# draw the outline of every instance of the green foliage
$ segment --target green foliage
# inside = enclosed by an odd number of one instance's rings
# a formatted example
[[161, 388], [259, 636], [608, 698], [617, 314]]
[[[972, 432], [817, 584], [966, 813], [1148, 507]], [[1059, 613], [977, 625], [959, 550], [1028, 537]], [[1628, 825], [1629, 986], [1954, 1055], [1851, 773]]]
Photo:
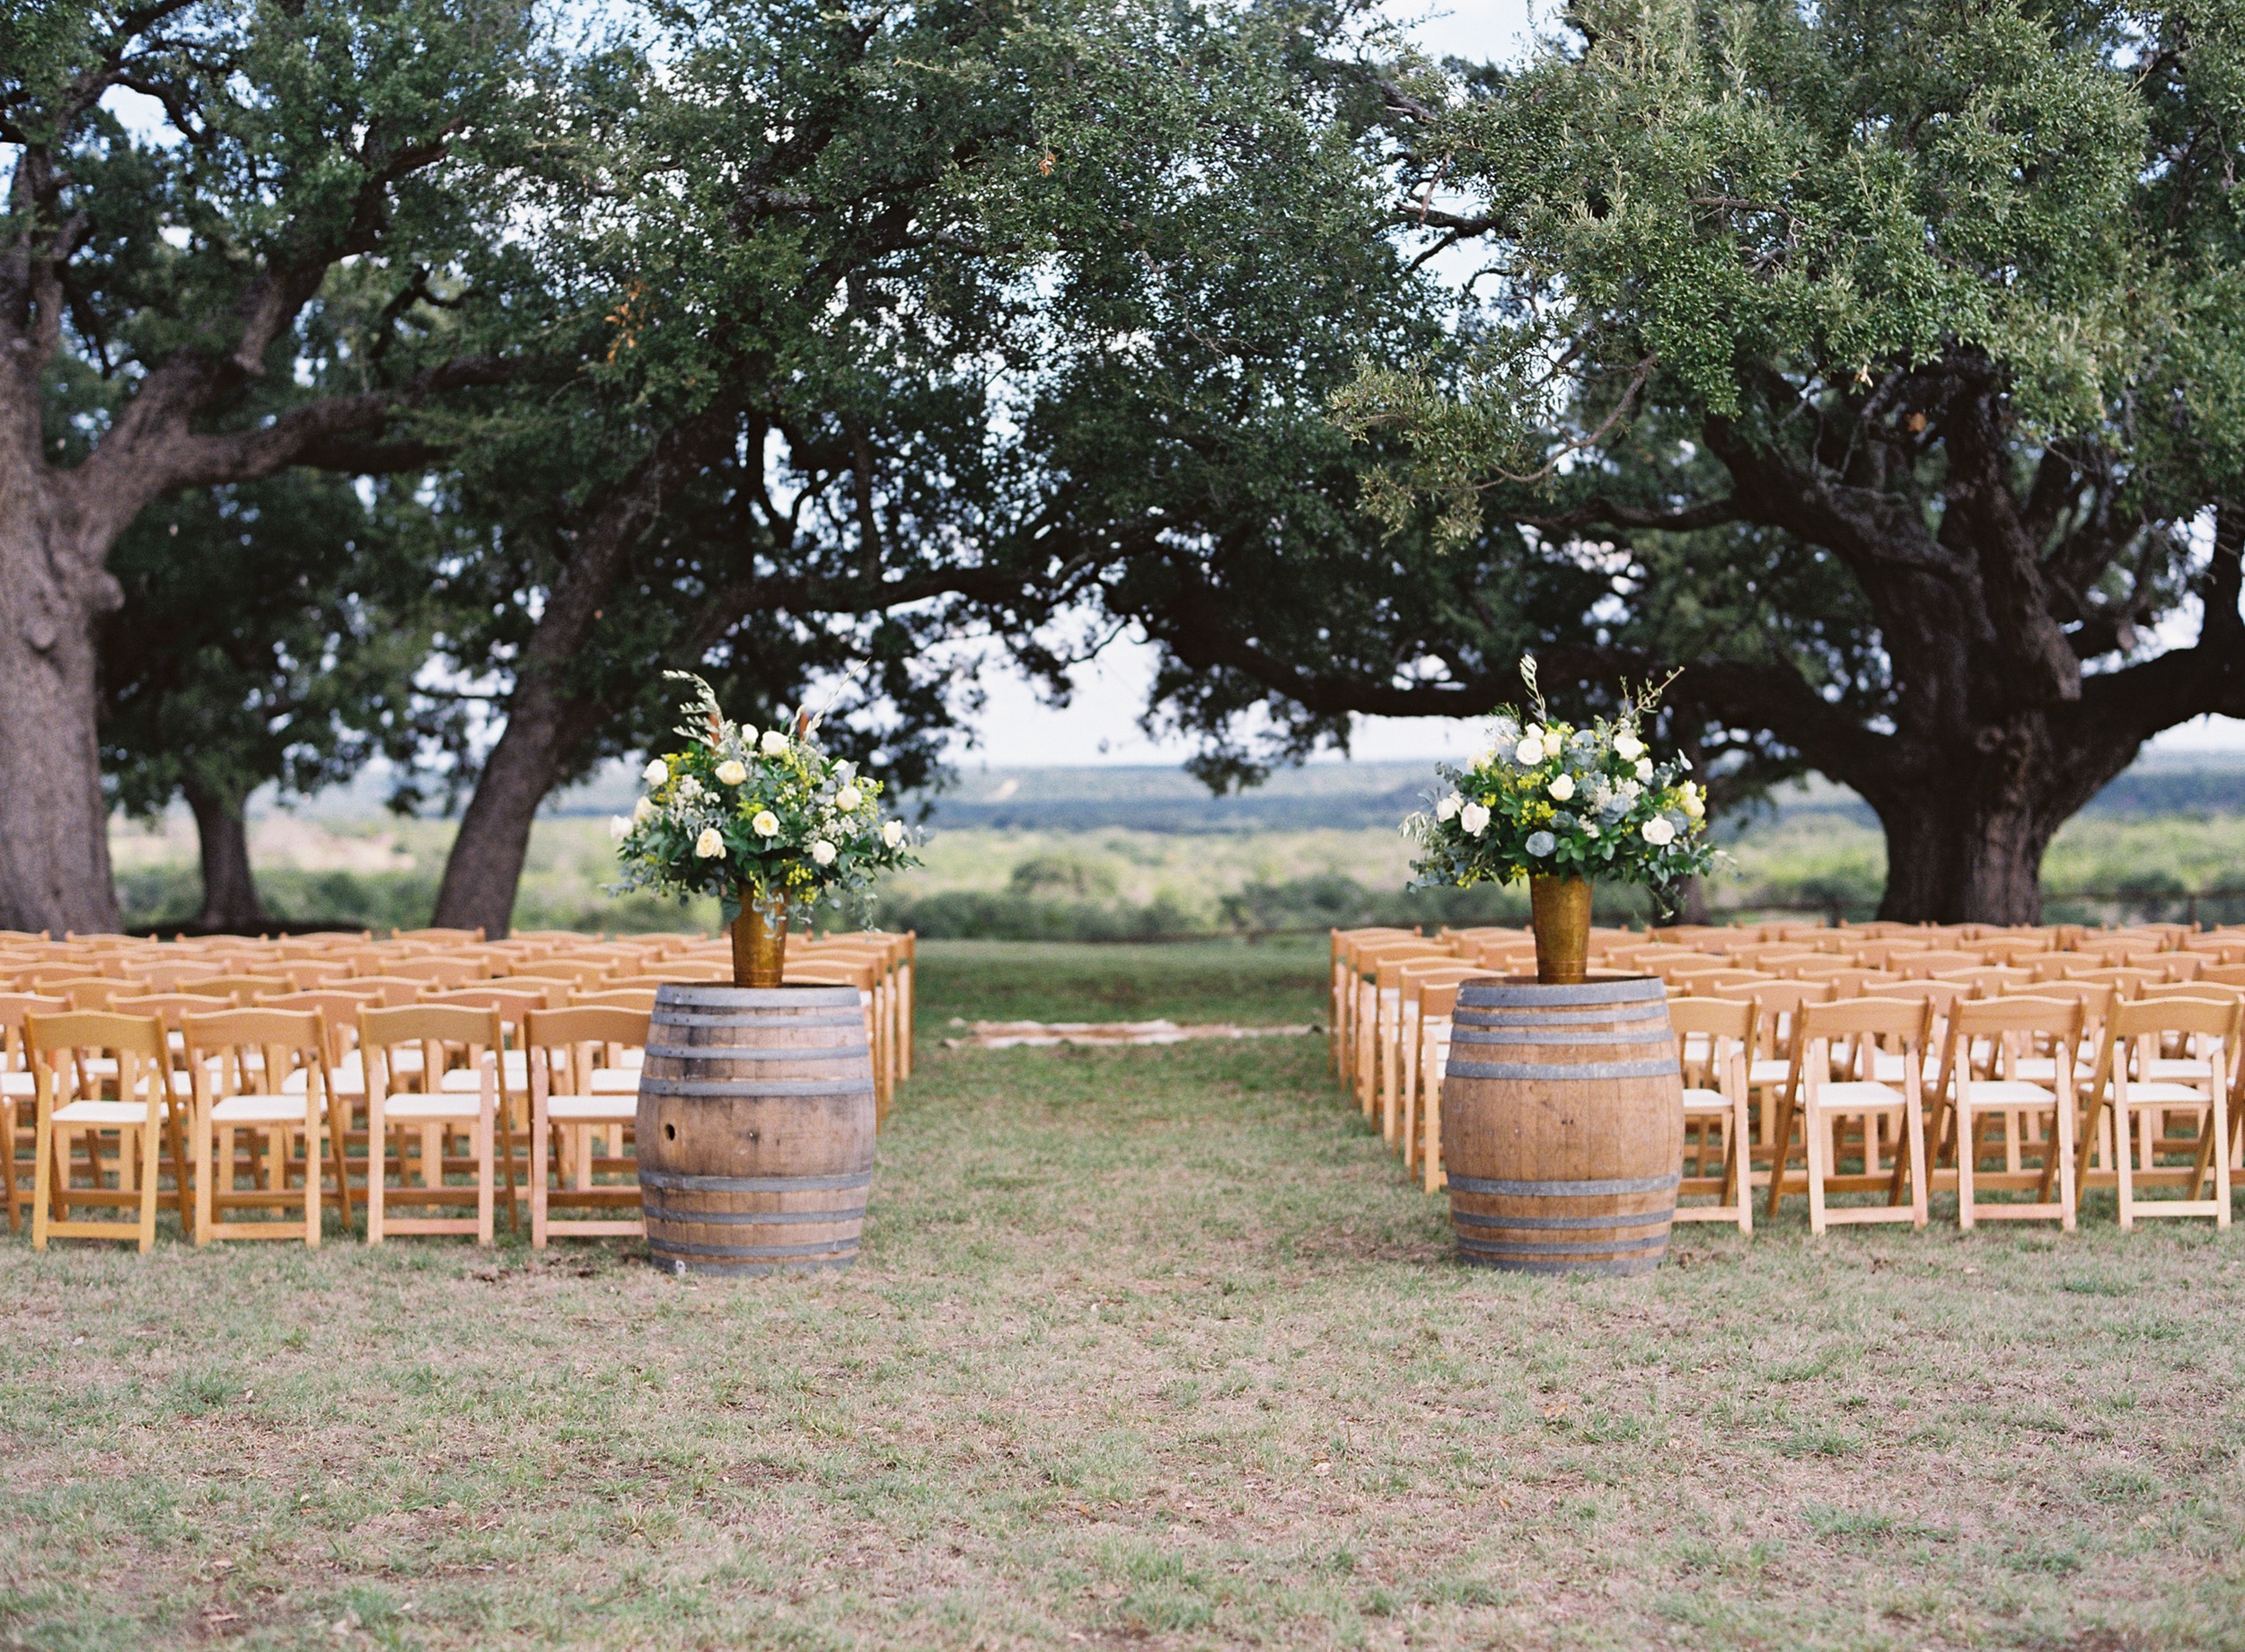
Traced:
[[413, 679], [427, 661], [432, 627], [425, 605], [426, 572], [394, 518], [418, 507], [380, 491], [371, 510], [343, 479], [296, 470], [260, 483], [183, 493], [142, 516], [119, 540], [109, 564], [126, 594], [123, 607], [103, 623], [104, 770], [117, 803], [134, 814], [158, 813], [184, 786], [236, 815], [250, 794], [270, 780], [300, 795], [352, 778], [376, 752], [409, 760], [422, 728]]

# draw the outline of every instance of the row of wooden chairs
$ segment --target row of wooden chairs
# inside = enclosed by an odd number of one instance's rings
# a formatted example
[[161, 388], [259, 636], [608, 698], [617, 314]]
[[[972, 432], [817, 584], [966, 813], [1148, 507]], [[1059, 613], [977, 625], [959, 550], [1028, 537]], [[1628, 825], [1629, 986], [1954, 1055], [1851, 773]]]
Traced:
[[[28, 1216], [39, 1245], [49, 1235], [130, 1238], [148, 1248], [166, 1176], [183, 1231], [208, 1239], [319, 1235], [322, 1182], [348, 1226], [354, 1191], [363, 1191], [369, 1243], [402, 1232], [466, 1233], [489, 1243], [497, 1199], [516, 1224], [527, 1205], [533, 1245], [556, 1234], [639, 1233], [631, 1133], [648, 1015], [660, 982], [731, 980], [730, 943], [700, 936], [635, 936], [621, 943], [549, 932], [489, 945], [472, 932], [416, 931], [377, 943], [365, 935], [202, 943], [0, 936], [0, 1187], [12, 1232]], [[911, 1067], [913, 936], [871, 934], [790, 938], [788, 983], [855, 986], [864, 1005], [881, 1120]], [[132, 1210], [131, 1222], [73, 1219], [72, 1208]], [[289, 1220], [233, 1221], [229, 1213], [251, 1207]]]
[[[2003, 965], [1929, 973], [1850, 968], [1841, 975], [1683, 971], [1668, 976], [1672, 1014], [1686, 1056], [1686, 1195], [1714, 1201], [1679, 1206], [1678, 1219], [1733, 1221], [1750, 1233], [1754, 1189], [1765, 1189], [1772, 1213], [1785, 1192], [1809, 1193], [1812, 1227], [1865, 1218], [1827, 1197], [1879, 1183], [1895, 1199], [1910, 1194], [1900, 1218], [1924, 1221], [1923, 1192], [1948, 1187], [1959, 1192], [1961, 1221], [2054, 1213], [2071, 1228], [2081, 1185], [2117, 1187], [2124, 1227], [2145, 1215], [2226, 1214], [2229, 1170], [2243, 1164], [2235, 1120], [2245, 1103], [2235, 1031], [2220, 1031], [2245, 1003], [2245, 982], [2219, 962], [2170, 971], [2100, 969], [2095, 946], [2066, 953], [2079, 968], [2021, 975]], [[1532, 938], [1512, 932], [1452, 932], [1434, 937], [1378, 929], [1334, 934], [1334, 1058], [1344, 1081], [1430, 1193], [1441, 1188], [1439, 1089], [1457, 988], [1466, 979], [1533, 971]], [[1910, 1142], [1923, 1143], [1924, 1068], [1935, 1050], [1933, 1164], [1908, 1157]], [[1644, 937], [1608, 931], [1599, 962], [1627, 968], [1646, 955]], [[1848, 1180], [1837, 1177], [1839, 1150], [1888, 1155]], [[2033, 1202], [1989, 1204], [1979, 1193], [2032, 1184]], [[2026, 1085], [2071, 1098], [2062, 1108], [1992, 1085]], [[2145, 1205], [2137, 1190], [2164, 1182], [2186, 1196]], [[1989, 1003], [2026, 1019], [2020, 1028], [1991, 1026]], [[1994, 1173], [1980, 1170], [1990, 1140], [2004, 1163]], [[2051, 1016], [2081, 1020], [2071, 1033], [2045, 1026]], [[1843, 1116], [1855, 1136], [1819, 1134]], [[2025, 1039], [2035, 1051], [1998, 1057]], [[1850, 1059], [1877, 1070], [1850, 1075]]]

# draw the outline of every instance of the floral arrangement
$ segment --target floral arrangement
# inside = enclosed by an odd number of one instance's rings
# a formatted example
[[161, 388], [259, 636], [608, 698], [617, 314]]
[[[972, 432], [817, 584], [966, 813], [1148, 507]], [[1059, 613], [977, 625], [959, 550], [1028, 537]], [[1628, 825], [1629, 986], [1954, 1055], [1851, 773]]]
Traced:
[[1532, 718], [1508, 706], [1492, 723], [1492, 746], [1464, 769], [1444, 765], [1437, 770], [1448, 787], [1429, 812], [1411, 815], [1403, 829], [1422, 853], [1413, 863], [1414, 886], [1465, 885], [1540, 876], [1630, 883], [1662, 890], [1715, 865], [1720, 854], [1706, 842], [1706, 793], [1687, 778], [1688, 760], [1658, 762], [1648, 749], [1642, 734], [1669, 679], [1631, 694], [1625, 682], [1620, 715], [1580, 729], [1548, 716], [1531, 655], [1519, 666], [1532, 702]]
[[900, 821], [879, 816], [880, 781], [860, 776], [852, 762], [830, 759], [816, 743], [817, 718], [800, 713], [790, 726], [758, 731], [724, 717], [709, 684], [691, 673], [672, 672], [665, 676], [694, 684], [698, 697], [682, 706], [683, 748], [649, 760], [642, 776], [647, 790], [629, 816], [611, 821], [624, 875], [619, 890], [650, 889], [684, 900], [700, 892], [718, 895], [729, 925], [745, 899], [770, 916], [785, 907], [868, 896], [876, 874], [917, 865], [911, 831]]

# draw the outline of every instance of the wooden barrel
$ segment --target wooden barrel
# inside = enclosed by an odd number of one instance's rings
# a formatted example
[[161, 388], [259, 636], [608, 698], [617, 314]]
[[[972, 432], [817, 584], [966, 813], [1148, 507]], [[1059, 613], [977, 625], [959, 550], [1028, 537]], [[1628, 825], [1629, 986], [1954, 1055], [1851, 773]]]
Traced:
[[638, 1094], [636, 1162], [647, 1235], [656, 1264], [676, 1274], [757, 1275], [779, 1271], [847, 1270], [857, 1259], [874, 1164], [876, 1125], [874, 1077], [858, 991], [853, 987], [737, 988], [674, 983], [659, 987]]
[[1563, 987], [1494, 978], [1460, 986], [1442, 1097], [1443, 1152], [1455, 1232], [1465, 1261], [1513, 1272], [1633, 1275], [1656, 1269], [1668, 1248], [1681, 1171], [1683, 1118], [1679, 1065], [1661, 980], [1631, 976]]

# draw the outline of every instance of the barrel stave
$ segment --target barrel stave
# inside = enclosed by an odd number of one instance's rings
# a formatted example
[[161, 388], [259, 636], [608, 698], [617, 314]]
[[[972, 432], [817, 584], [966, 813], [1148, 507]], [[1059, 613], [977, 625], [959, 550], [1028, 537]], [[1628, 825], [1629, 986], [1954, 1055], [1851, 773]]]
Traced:
[[850, 988], [740, 989], [666, 986], [659, 990], [640, 1082], [638, 1134], [643, 1204], [651, 1249], [658, 1264], [681, 1273], [745, 1274], [847, 1269], [858, 1254], [874, 1158], [874, 1094], [871, 1058], [857, 991]]
[[1563, 987], [1484, 980], [1461, 986], [1445, 1086], [1444, 1150], [1455, 1232], [1465, 1261], [1510, 1271], [1629, 1275], [1651, 1271], [1666, 1253], [1681, 1169], [1682, 1113], [1680, 1074], [1662, 984], [1647, 977]]

